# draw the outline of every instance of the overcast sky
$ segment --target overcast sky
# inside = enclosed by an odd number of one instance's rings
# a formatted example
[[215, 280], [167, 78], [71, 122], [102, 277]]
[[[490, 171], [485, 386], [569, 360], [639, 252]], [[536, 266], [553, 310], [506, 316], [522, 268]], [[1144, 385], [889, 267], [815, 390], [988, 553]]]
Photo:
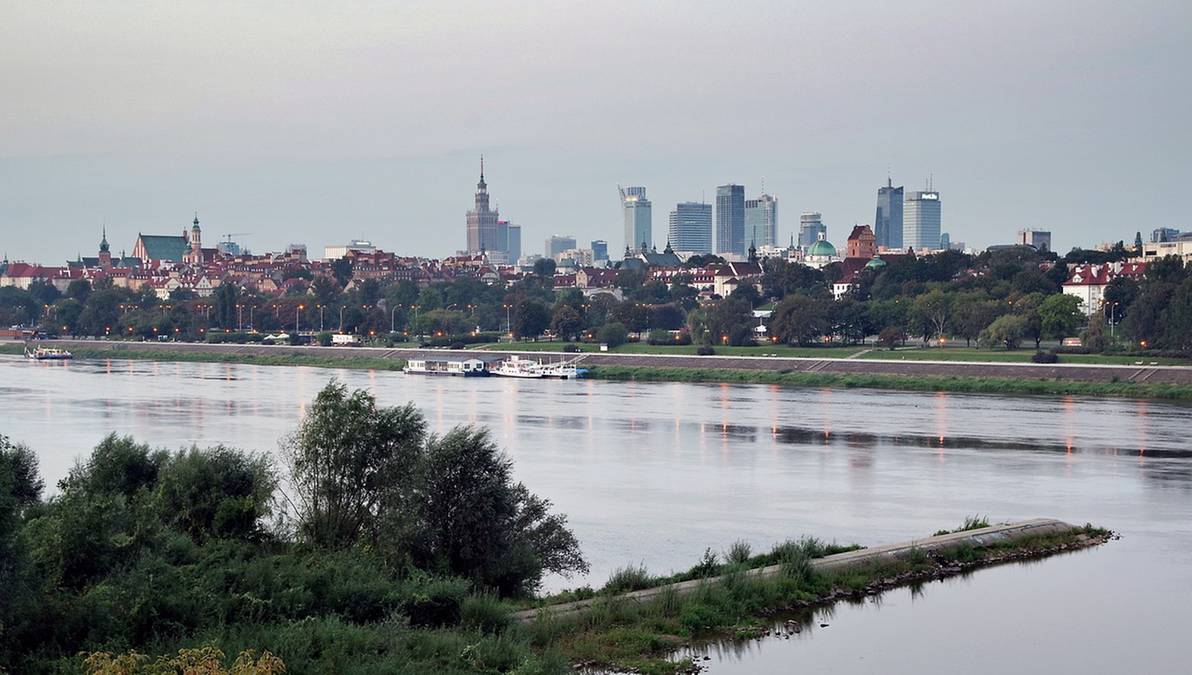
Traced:
[[1003, 1], [995, 2], [468, 2], [4, 2], [0, 12], [0, 246], [11, 258], [52, 262], [94, 252], [104, 222], [114, 250], [131, 250], [136, 233], [178, 233], [198, 209], [207, 243], [228, 232], [257, 252], [304, 241], [318, 255], [324, 245], [362, 236], [394, 251], [440, 257], [464, 246], [464, 214], [471, 204], [482, 152], [491, 194], [506, 218], [523, 226], [523, 252], [539, 252], [550, 233], [607, 239], [614, 251], [624, 246], [616, 185], [645, 185], [654, 204], [654, 238], [661, 248], [673, 203], [712, 197], [718, 183], [742, 182], [751, 198], [764, 188], [779, 199], [779, 238], [789, 239], [803, 210], [820, 210], [838, 246], [853, 223], [872, 223], [877, 190], [890, 170], [895, 182], [917, 190], [930, 172], [941, 195], [944, 231], [975, 246], [1009, 241], [1023, 225], [1052, 230], [1056, 249], [1126, 238], [1158, 226], [1192, 227], [1186, 193], [1192, 182], [1192, 2]]

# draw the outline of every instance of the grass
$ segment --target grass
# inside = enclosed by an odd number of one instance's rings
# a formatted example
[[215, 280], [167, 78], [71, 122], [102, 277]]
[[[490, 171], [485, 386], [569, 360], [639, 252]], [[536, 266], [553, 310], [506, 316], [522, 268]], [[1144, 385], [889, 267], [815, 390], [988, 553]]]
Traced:
[[[230, 363], [270, 366], [298, 366], [379, 370], [400, 370], [405, 364], [405, 360], [356, 355], [341, 357], [310, 354], [281, 353], [275, 354], [242, 354], [223, 351], [195, 352], [157, 348], [122, 347], [118, 349], [110, 348], [72, 347], [71, 352], [77, 358], [142, 360], [172, 362]], [[23, 354], [22, 345], [0, 345], [0, 354]]]
[[[863, 346], [833, 347], [793, 347], [785, 345], [764, 345], [762, 346], [714, 346], [716, 355], [765, 357], [771, 355], [781, 357], [831, 358], [847, 358], [868, 348]], [[577, 346], [584, 352], [599, 352], [599, 345], [586, 343], [540, 342], [507, 342], [479, 345], [475, 348], [492, 351], [506, 351], [561, 352], [565, 344]], [[641, 342], [624, 344], [609, 350], [610, 353], [629, 354], [649, 354], [696, 355], [699, 345], [651, 345]]]
[[[913, 347], [892, 350], [876, 348], [858, 357], [864, 359], [906, 360], [978, 362], [1030, 362], [1035, 350], [1031, 347], [1024, 347], [1014, 351], [998, 350], [987, 350], [959, 347]], [[1192, 362], [1187, 359], [1164, 357], [1143, 357], [1106, 354], [1060, 354], [1058, 363], [1078, 364], [1133, 365], [1140, 361], [1148, 365], [1153, 362], [1157, 365], [1175, 365], [1190, 366]]]
[[935, 533], [935, 536], [962, 532], [985, 528], [991, 526], [986, 516], [971, 515], [973, 516], [967, 516], [959, 528], [952, 530], [940, 530]]
[[688, 671], [690, 663], [671, 659], [677, 648], [704, 639], [757, 637], [766, 633], [776, 612], [822, 604], [840, 596], [859, 597], [895, 586], [918, 582], [984, 565], [1042, 556], [1105, 541], [1109, 532], [1090, 526], [1063, 533], [1043, 535], [978, 548], [965, 544], [928, 554], [920, 549], [902, 558], [843, 570], [819, 571], [810, 564], [809, 547], [800, 543], [778, 545], [765, 556], [782, 562], [780, 574], [766, 578], [745, 574], [745, 565], [727, 565], [722, 578], [682, 597], [672, 589], [642, 603], [612, 596], [604, 598], [582, 613], [560, 617], [542, 613], [528, 624], [510, 629], [525, 636], [536, 649], [556, 650], [573, 663], [594, 667], [662, 675]]
[[852, 374], [809, 372], [791, 372], [733, 369], [630, 366], [590, 366], [588, 374], [591, 378], [622, 381], [660, 381], [767, 384], [807, 387], [864, 388], [910, 391], [947, 391], [967, 393], [1104, 396], [1182, 400], [1192, 400], [1192, 385], [1162, 383], [1098, 382], [1046, 379], [874, 374]]

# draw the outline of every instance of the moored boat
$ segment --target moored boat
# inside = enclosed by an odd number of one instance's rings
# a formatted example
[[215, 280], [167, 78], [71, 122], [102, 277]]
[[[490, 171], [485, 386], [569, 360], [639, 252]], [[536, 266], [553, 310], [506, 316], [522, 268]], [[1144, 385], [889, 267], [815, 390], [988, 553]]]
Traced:
[[449, 360], [426, 359], [409, 359], [402, 371], [409, 374], [442, 375], [472, 377], [489, 375], [486, 363], [479, 359]]
[[27, 346], [25, 349], [25, 357], [38, 360], [68, 360], [73, 358], [73, 354], [65, 349], [44, 347], [39, 346], [31, 350]]

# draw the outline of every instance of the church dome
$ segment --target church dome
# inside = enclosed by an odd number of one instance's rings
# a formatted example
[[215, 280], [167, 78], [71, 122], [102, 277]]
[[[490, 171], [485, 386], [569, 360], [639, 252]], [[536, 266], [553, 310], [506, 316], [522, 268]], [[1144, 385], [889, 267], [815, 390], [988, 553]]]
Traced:
[[875, 256], [865, 265], [865, 268], [870, 269], [880, 269], [885, 267], [887, 263], [879, 257]]
[[835, 247], [825, 239], [821, 238], [814, 242], [808, 251], [808, 256], [827, 257], [835, 257], [837, 254]]

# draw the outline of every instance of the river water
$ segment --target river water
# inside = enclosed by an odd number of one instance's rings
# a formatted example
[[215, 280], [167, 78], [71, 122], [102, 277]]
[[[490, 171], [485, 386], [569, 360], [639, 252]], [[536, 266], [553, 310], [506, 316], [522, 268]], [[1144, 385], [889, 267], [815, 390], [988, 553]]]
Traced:
[[268, 453], [293, 427], [316, 392], [332, 377], [373, 391], [384, 405], [415, 401], [438, 432], [459, 424], [484, 424], [515, 461], [516, 477], [568, 515], [593, 568], [588, 579], [548, 580], [548, 590], [590, 582], [597, 586], [618, 566], [642, 563], [657, 573], [685, 569], [709, 547], [720, 551], [742, 538], [760, 550], [788, 537], [811, 535], [844, 543], [886, 544], [957, 526], [970, 513], [999, 521], [1044, 516], [1109, 527], [1123, 537], [1102, 547], [1026, 565], [1005, 566], [818, 612], [807, 630], [791, 638], [712, 645], [706, 652], [711, 673], [919, 673], [1192, 672], [1185, 642], [1192, 620], [1192, 406], [1144, 401], [778, 388], [773, 386], [433, 378], [382, 372], [286, 367], [90, 360], [51, 364], [0, 356], [0, 432], [35, 448], [48, 483], [57, 481], [106, 434], [113, 431], [169, 448], [220, 443]]

